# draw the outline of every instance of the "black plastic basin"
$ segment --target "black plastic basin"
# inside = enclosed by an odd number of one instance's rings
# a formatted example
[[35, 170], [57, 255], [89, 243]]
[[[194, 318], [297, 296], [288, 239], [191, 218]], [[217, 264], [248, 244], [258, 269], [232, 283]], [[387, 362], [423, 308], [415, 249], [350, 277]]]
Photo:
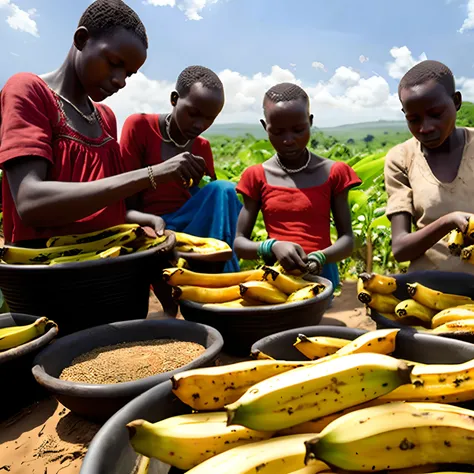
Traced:
[[[85, 457], [80, 474], [132, 474], [139, 459], [130, 444], [126, 424], [136, 419], [145, 419], [151, 422], [157, 422], [169, 417], [190, 412], [188, 408], [173, 395], [170, 382], [166, 382], [148, 391], [129, 403], [118, 412], [102, 427], [93, 440]], [[460, 363], [474, 358], [474, 346], [461, 342], [417, 334], [404, 333], [398, 335], [396, 355], [402, 358], [428, 363]], [[300, 328], [271, 336], [255, 343], [252, 349], [259, 349], [275, 357], [291, 360], [302, 360], [306, 358], [292, 346], [297, 334], [303, 333], [309, 336], [321, 335], [344, 338], [352, 340], [365, 332], [355, 329], [324, 326]], [[183, 472], [174, 469], [170, 472], [168, 466], [156, 460], [152, 460], [149, 474], [160, 474]]]
[[[446, 293], [455, 294], [469, 297], [474, 299], [474, 275], [465, 273], [455, 272], [423, 271], [411, 273], [392, 275], [397, 281], [397, 289], [394, 294], [398, 299], [403, 300], [410, 298], [407, 291], [407, 284], [417, 282], [432, 289]], [[389, 319], [385, 317], [371, 308], [370, 315], [376, 324], [378, 328], [401, 328], [412, 331], [417, 331], [410, 327]], [[436, 334], [436, 335], [448, 338], [474, 343], [474, 334], [470, 333], [459, 333], [455, 334], [449, 333]]]
[[[212, 365], [223, 346], [223, 339], [219, 332], [212, 327], [180, 320], [157, 321], [153, 320], [139, 320], [114, 323], [84, 330], [57, 340], [55, 344], [39, 354], [34, 361], [33, 374], [37, 382], [53, 394], [57, 400], [76, 414], [95, 421], [104, 421], [131, 400], [154, 386], [170, 379], [173, 374], [189, 369]], [[207, 350], [200, 356], [188, 364], [178, 369], [131, 382], [102, 385], [71, 382], [59, 379], [60, 374], [75, 358], [96, 348], [126, 342], [132, 342], [167, 338], [199, 343]]]
[[220, 331], [224, 338], [226, 352], [238, 356], [247, 356], [253, 343], [261, 338], [284, 330], [302, 326], [319, 324], [330, 303], [333, 293], [333, 287], [331, 281], [321, 277], [311, 277], [311, 281], [324, 284], [326, 287], [324, 291], [312, 299], [294, 303], [238, 308], [223, 307], [219, 306], [214, 307], [189, 301], [180, 301], [181, 313], [186, 320], [202, 323], [214, 327]]
[[[51, 325], [47, 330], [45, 334], [19, 347], [0, 352], [0, 379], [4, 388], [2, 395], [2, 407], [0, 410], [0, 419], [4, 419], [23, 407], [45, 394], [37, 384], [32, 376], [31, 369], [35, 356], [55, 338], [58, 333], [58, 326]], [[34, 316], [26, 314], [10, 313], [0, 314], [0, 328], [15, 326], [21, 326], [28, 325], [39, 319], [39, 316]]]

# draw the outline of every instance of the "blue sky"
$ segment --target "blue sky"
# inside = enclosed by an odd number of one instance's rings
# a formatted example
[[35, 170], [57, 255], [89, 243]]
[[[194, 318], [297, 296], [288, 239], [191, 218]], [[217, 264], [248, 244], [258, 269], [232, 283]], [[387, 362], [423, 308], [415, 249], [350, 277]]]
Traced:
[[[407, 69], [425, 57], [442, 61], [451, 67], [466, 98], [474, 99], [474, 58], [470, 55], [474, 45], [474, 0], [136, 0], [128, 0], [128, 4], [138, 12], [147, 27], [150, 43], [148, 60], [138, 75], [131, 79], [126, 88], [108, 101], [122, 121], [130, 113], [141, 111], [167, 112], [168, 98], [177, 75], [186, 65], [202, 63], [220, 74], [226, 89], [227, 103], [219, 122], [253, 122], [259, 119], [263, 92], [274, 83], [286, 80], [299, 83], [310, 92], [316, 125], [323, 126], [370, 120], [401, 118], [395, 93], [398, 80]], [[2, 67], [0, 71], [0, 87], [13, 73], [25, 71], [41, 74], [57, 68], [66, 56], [76, 24], [83, 11], [91, 2], [87, 0], [0, 0], [0, 39], [2, 46]]]

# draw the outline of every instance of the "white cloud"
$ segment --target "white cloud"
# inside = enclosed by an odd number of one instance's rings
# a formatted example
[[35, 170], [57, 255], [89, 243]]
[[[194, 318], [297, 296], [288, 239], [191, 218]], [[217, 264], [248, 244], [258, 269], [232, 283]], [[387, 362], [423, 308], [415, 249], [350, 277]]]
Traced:
[[0, 0], [0, 8], [6, 8], [8, 11], [8, 16], [6, 20], [8, 24], [12, 29], [17, 30], [28, 33], [36, 37], [39, 37], [39, 34], [36, 22], [33, 18], [36, 13], [36, 9], [23, 10], [9, 0]]
[[315, 60], [312, 64], [312, 67], [323, 71], [326, 72], [327, 72], [327, 70], [324, 64], [320, 62], [316, 61]]
[[467, 6], [467, 17], [464, 21], [462, 27], [458, 30], [461, 34], [465, 32], [466, 31], [474, 29], [474, 0], [469, 0]]
[[364, 63], [369, 61], [369, 58], [363, 55], [360, 55], [359, 58], [359, 62], [363, 64]]
[[10, 55], [17, 57], [21, 56], [20, 55], [14, 52], [10, 52]]
[[203, 17], [199, 14], [204, 8], [210, 5], [218, 2], [220, 0], [146, 0], [147, 4], [155, 6], [168, 6], [173, 7], [177, 6], [181, 11], [183, 11], [188, 19], [196, 21], [201, 20]]
[[393, 57], [395, 61], [387, 63], [388, 72], [391, 77], [395, 79], [401, 79], [405, 74], [410, 69], [417, 64], [422, 61], [427, 60], [427, 56], [424, 52], [420, 55], [418, 59], [413, 58], [411, 51], [405, 46], [401, 47], [393, 47], [390, 51], [391, 56]]

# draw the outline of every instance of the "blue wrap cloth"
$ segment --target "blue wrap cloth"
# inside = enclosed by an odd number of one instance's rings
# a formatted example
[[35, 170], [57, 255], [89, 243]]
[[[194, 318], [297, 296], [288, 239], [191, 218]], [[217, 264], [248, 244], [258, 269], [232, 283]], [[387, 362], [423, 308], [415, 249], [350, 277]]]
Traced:
[[[237, 196], [235, 184], [224, 180], [213, 181], [201, 188], [193, 186], [190, 190], [192, 196], [178, 211], [160, 216], [165, 220], [167, 229], [200, 237], [210, 237], [225, 241], [232, 249], [235, 237], [237, 220], [242, 206]], [[235, 272], [240, 271], [239, 261], [234, 252], [232, 259], [225, 264], [224, 272]]]

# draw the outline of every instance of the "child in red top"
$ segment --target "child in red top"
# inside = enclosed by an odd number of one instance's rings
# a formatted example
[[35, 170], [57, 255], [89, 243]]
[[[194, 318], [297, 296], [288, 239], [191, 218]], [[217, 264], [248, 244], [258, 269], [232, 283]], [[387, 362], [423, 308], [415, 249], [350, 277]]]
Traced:
[[[123, 174], [120, 159], [120, 149], [117, 141], [115, 116], [107, 106], [96, 104], [125, 87], [127, 77], [137, 72], [146, 59], [148, 42], [145, 29], [137, 14], [121, 0], [97, 0], [88, 7], [82, 16], [74, 36], [74, 42], [63, 65], [57, 70], [40, 77], [29, 73], [16, 74], [9, 79], [1, 92], [0, 165], [4, 171], [2, 188], [5, 241], [10, 244], [25, 246], [42, 246], [50, 236], [90, 232], [127, 221], [160, 229], [156, 217], [133, 211], [126, 212], [124, 198], [171, 179], [175, 175], [189, 172], [190, 164], [171, 159], [166, 168], [160, 165]], [[196, 158], [191, 176], [199, 180], [205, 169], [205, 160]]]
[[[198, 187], [200, 179], [194, 179], [192, 187], [188, 186], [190, 175], [179, 175], [154, 189], [145, 190], [127, 202], [129, 208], [156, 215], [168, 229], [203, 237], [211, 237], [222, 240], [232, 246], [235, 236], [237, 219], [241, 208], [233, 183], [216, 180], [212, 153], [209, 141], [199, 136], [210, 127], [223, 108], [225, 96], [222, 83], [214, 72], [202, 66], [190, 66], [183, 70], [178, 77], [175, 90], [171, 95], [172, 112], [168, 114], [136, 114], [129, 117], [124, 124], [120, 141], [124, 168], [129, 171], [159, 164], [166, 167], [173, 158], [191, 162], [196, 156], [204, 160], [207, 174], [212, 181], [202, 188]], [[225, 266], [224, 271], [239, 271], [238, 259], [234, 256]]]
[[[306, 271], [308, 262], [313, 262], [310, 270], [331, 280], [335, 289], [339, 284], [339, 275], [336, 263], [351, 255], [353, 244], [353, 238], [348, 200], [348, 191], [362, 182], [347, 164], [326, 159], [313, 154], [307, 149], [313, 117], [309, 112], [309, 98], [303, 89], [294, 84], [284, 83], [273, 87], [265, 94], [264, 105], [265, 120], [261, 121], [277, 154], [265, 163], [252, 166], [245, 171], [236, 189], [243, 195], [244, 203], [237, 225], [237, 235], [234, 246], [239, 258], [254, 259], [259, 256], [270, 262], [276, 260], [288, 271], [296, 269]], [[250, 236], [261, 208], [270, 239], [263, 243], [250, 241]], [[332, 213], [338, 234], [337, 240], [333, 245], [330, 238], [330, 219]]]

